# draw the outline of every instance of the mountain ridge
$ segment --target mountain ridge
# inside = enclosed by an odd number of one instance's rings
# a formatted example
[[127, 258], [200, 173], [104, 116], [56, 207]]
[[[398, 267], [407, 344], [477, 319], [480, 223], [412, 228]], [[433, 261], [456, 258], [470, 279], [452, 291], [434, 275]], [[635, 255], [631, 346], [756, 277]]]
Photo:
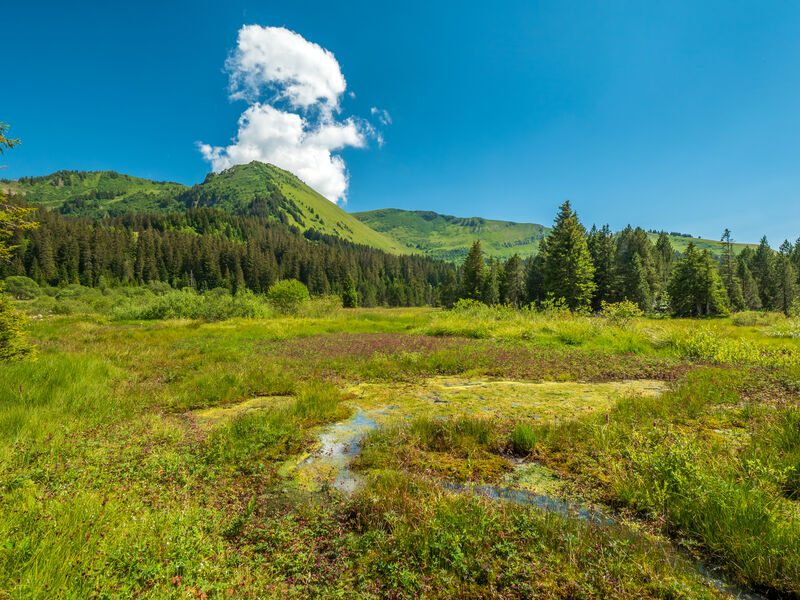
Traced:
[[[48, 175], [0, 180], [0, 187], [21, 196], [27, 203], [74, 216], [99, 217], [141, 212], [162, 212], [179, 211], [194, 207], [214, 207], [228, 212], [269, 216], [303, 232], [312, 230], [397, 254], [421, 254], [450, 262], [461, 262], [475, 240], [480, 240], [486, 255], [506, 259], [515, 254], [525, 257], [535, 254], [550, 228], [541, 224], [499, 220], [480, 217], [459, 217], [428, 210], [411, 210], [388, 208], [349, 213], [314, 190], [295, 175], [274, 165], [254, 161], [217, 173], [209, 173], [201, 183], [190, 186], [168, 181], [156, 181], [112, 171], [76, 171], [60, 170]], [[722, 242], [671, 233], [669, 238], [676, 250], [683, 252], [690, 242], [717, 255], [722, 252]], [[737, 251], [753, 244], [735, 244]], [[651, 231], [647, 233], [654, 242], [658, 234]]]

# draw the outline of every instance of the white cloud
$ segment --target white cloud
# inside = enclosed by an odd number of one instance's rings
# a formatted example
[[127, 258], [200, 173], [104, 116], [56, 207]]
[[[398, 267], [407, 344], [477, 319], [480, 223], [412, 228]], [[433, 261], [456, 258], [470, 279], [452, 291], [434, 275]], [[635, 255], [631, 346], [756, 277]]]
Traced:
[[341, 157], [333, 155], [332, 151], [347, 147], [365, 147], [367, 139], [352, 119], [342, 122], [328, 122], [310, 130], [307, 123], [300, 115], [279, 110], [268, 104], [255, 103], [240, 116], [238, 132], [235, 143], [224, 148], [201, 144], [200, 149], [205, 159], [210, 161], [214, 171], [219, 171], [255, 160], [274, 164], [295, 174], [313, 188], [332, 201], [345, 200], [348, 183], [345, 164]]
[[377, 117], [381, 125], [389, 125], [393, 122], [391, 116], [387, 110], [378, 108], [373, 106], [370, 110], [371, 115]]
[[[230, 76], [231, 98], [246, 100], [250, 105], [239, 118], [237, 133], [229, 146], [198, 145], [203, 157], [210, 162], [213, 170], [218, 171], [255, 160], [270, 163], [292, 172], [333, 202], [346, 201], [348, 177], [344, 160], [336, 152], [348, 147], [363, 148], [372, 137], [382, 146], [383, 136], [370, 122], [353, 118], [339, 120], [334, 116], [340, 109], [340, 99], [346, 90], [346, 82], [336, 59], [331, 52], [284, 28], [250, 25], [240, 28], [236, 50], [226, 63]], [[391, 122], [388, 112], [373, 108], [370, 113], [384, 126]], [[272, 94], [268, 100], [259, 100], [264, 93]]]
[[285, 28], [249, 25], [241, 28], [238, 35], [237, 48], [226, 64], [231, 76], [231, 91], [234, 98], [255, 99], [265, 89], [273, 89], [279, 97], [287, 100], [293, 107], [305, 109], [321, 104], [329, 110], [337, 110], [339, 98], [346, 88], [346, 81], [333, 54], [320, 46]]

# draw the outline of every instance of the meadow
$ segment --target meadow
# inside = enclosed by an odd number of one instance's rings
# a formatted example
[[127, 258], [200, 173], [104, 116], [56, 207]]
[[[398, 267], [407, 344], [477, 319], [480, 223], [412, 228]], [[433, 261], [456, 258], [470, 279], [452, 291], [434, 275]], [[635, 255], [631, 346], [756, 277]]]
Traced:
[[701, 598], [797, 596], [800, 584], [800, 322], [778, 314], [749, 312], [712, 320], [652, 319], [621, 314], [575, 315], [555, 307], [534, 311], [461, 303], [454, 309], [341, 309], [334, 299], [314, 299], [288, 314], [254, 295], [198, 294], [143, 288], [100, 291], [72, 286], [17, 303], [29, 316], [28, 333], [37, 350], [33, 359], [0, 365], [0, 597], [450, 597]]

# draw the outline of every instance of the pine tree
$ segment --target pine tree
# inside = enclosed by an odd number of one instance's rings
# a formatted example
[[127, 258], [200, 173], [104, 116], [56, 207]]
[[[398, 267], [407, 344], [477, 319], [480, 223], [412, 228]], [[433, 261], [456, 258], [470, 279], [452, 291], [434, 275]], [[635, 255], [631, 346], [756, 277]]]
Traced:
[[729, 300], [729, 304], [732, 310], [736, 311], [743, 310], [746, 306], [741, 283], [737, 273], [738, 266], [733, 248], [733, 242], [731, 231], [726, 228], [721, 239], [723, 243], [723, 250], [720, 262], [720, 274], [724, 283]]
[[540, 302], [545, 299], [544, 282], [544, 257], [540, 247], [539, 252], [527, 261], [525, 269], [525, 280], [526, 298], [527, 302], [532, 303]]
[[500, 283], [501, 275], [498, 261], [491, 257], [487, 262], [485, 274], [482, 287], [481, 300], [488, 305], [497, 305], [500, 301]]
[[727, 299], [724, 286], [710, 252], [696, 250], [694, 244], [690, 242], [685, 253], [675, 266], [669, 288], [674, 316], [692, 316], [696, 317], [727, 314]]
[[654, 251], [654, 261], [658, 282], [659, 291], [664, 291], [668, 288], [675, 259], [675, 252], [668, 235], [662, 231], [659, 235]]
[[486, 276], [485, 271], [485, 266], [480, 241], [476, 240], [473, 244], [467, 256], [463, 267], [462, 290], [461, 297], [476, 300], [481, 300], [483, 292], [484, 280]]
[[[629, 226], [618, 234], [616, 241], [616, 270], [617, 278], [615, 300], [630, 300], [636, 302], [642, 310], [648, 311], [653, 307], [649, 304], [640, 304], [641, 301], [651, 300], [659, 290], [653, 255], [653, 245], [650, 241], [646, 231], [640, 228], [633, 229]], [[635, 263], [634, 256], [639, 256], [639, 265]], [[645, 291], [644, 284], [649, 288]]]
[[358, 300], [359, 298], [358, 292], [353, 278], [348, 274], [342, 294], [342, 304], [344, 308], [357, 308], [359, 304]]
[[525, 276], [521, 259], [516, 253], [508, 259], [504, 265], [501, 282], [501, 301], [512, 306], [519, 308], [525, 303]]
[[647, 274], [639, 254], [634, 253], [631, 267], [628, 271], [625, 286], [628, 291], [627, 299], [636, 304], [643, 310], [648, 311], [652, 310], [653, 306], [653, 299], [650, 285], [648, 281]]
[[741, 283], [742, 295], [745, 308], [752, 310], [760, 310], [762, 307], [761, 300], [757, 284], [749, 268], [746, 260], [740, 255], [737, 259], [737, 272], [738, 278]]
[[787, 240], [781, 246], [780, 251], [775, 260], [775, 309], [784, 312], [784, 314], [789, 315], [797, 296], [798, 285], [797, 282], [797, 273], [793, 265], [791, 258], [793, 247]]
[[588, 248], [586, 231], [579, 221], [576, 212], [572, 210], [569, 201], [565, 201], [561, 206], [553, 228], [549, 235], [542, 243], [544, 286], [545, 292], [557, 299], [563, 299], [572, 310], [588, 308], [596, 288], [592, 258]]
[[616, 279], [615, 258], [615, 244], [614, 237], [608, 225], [604, 225], [600, 230], [593, 226], [588, 236], [587, 242], [595, 269], [594, 277], [596, 288], [592, 301], [592, 308], [596, 311], [600, 310], [603, 302], [609, 302], [613, 300]]
[[759, 290], [761, 303], [764, 309], [773, 310], [777, 304], [777, 296], [775, 270], [775, 258], [773, 250], [770, 248], [766, 237], [763, 236], [758, 247], [752, 257], [750, 268]]

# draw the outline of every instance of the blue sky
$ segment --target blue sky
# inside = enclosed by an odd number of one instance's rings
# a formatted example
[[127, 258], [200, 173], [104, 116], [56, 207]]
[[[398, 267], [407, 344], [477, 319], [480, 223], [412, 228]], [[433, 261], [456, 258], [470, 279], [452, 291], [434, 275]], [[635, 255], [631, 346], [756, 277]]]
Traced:
[[[225, 61], [237, 47], [237, 36], [244, 25], [283, 27], [333, 53], [347, 84], [333, 122], [359, 127], [364, 148], [346, 147], [340, 151], [349, 177], [346, 208], [353, 211], [384, 207], [434, 210], [445, 213], [550, 223], [560, 201], [571, 198], [584, 223], [631, 224], [717, 237], [727, 225], [739, 241], [753, 241], [767, 233], [772, 244], [800, 235], [800, 2], [498, 2], [491, 10], [486, 2], [325, 3], [325, 2], [7, 3], [3, 10], [3, 50], [0, 61], [4, 92], [0, 97], [0, 121], [9, 122], [24, 144], [5, 156], [3, 178], [46, 173], [59, 169], [113, 169], [145, 177], [195, 183], [211, 168], [196, 143], [225, 148], [221, 160], [227, 160], [240, 115], [257, 100], [231, 100]], [[392, 122], [382, 125], [369, 109], [387, 110]], [[287, 107], [285, 96], [278, 109], [303, 115], [305, 108]]]

